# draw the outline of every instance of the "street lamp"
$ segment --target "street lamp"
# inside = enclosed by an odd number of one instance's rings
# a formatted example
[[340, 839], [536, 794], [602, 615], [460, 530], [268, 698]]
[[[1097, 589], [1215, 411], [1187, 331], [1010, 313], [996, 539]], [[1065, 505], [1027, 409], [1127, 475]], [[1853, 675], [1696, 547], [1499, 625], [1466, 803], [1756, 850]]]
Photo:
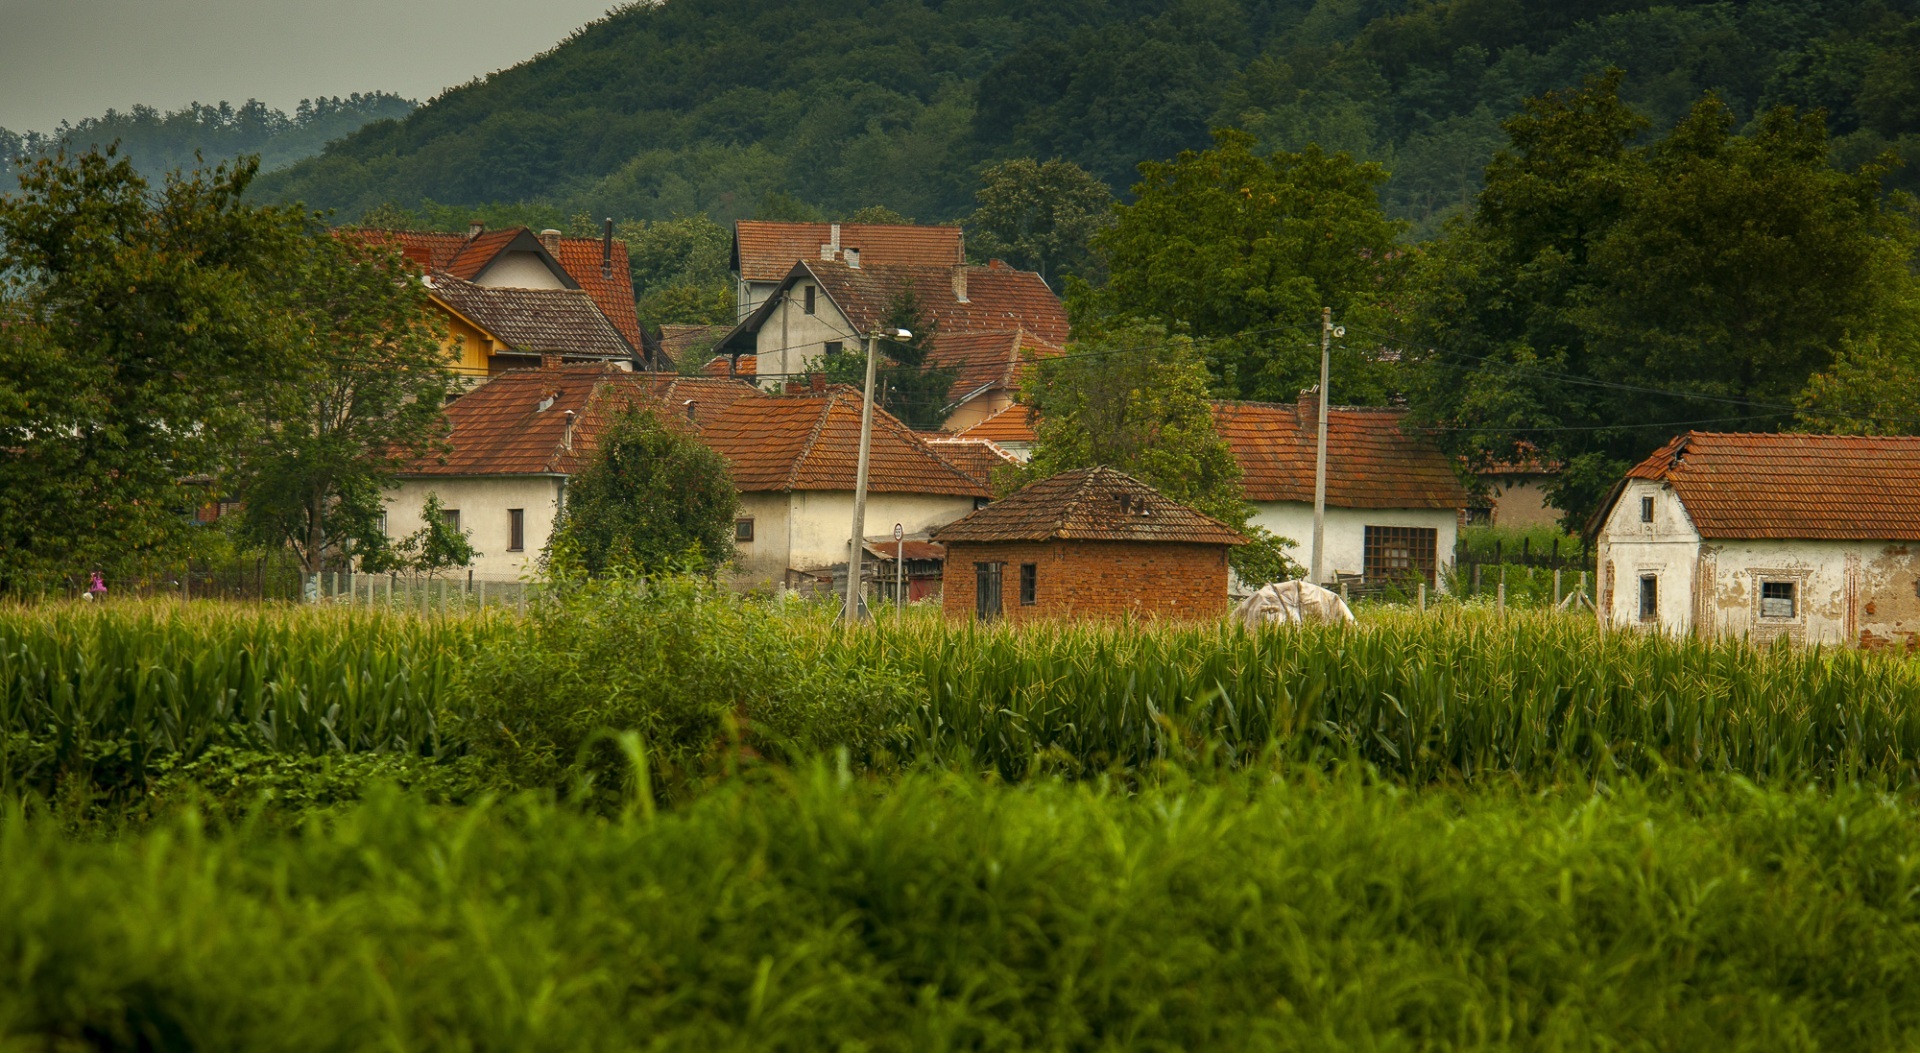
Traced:
[[1335, 337], [1345, 337], [1345, 328], [1332, 325], [1332, 308], [1323, 308], [1322, 312], [1319, 399], [1316, 436], [1316, 465], [1309, 581], [1316, 585], [1324, 585], [1324, 527], [1327, 478], [1327, 433], [1329, 414], [1329, 370], [1331, 342]]
[[881, 337], [896, 340], [910, 340], [913, 335], [909, 330], [898, 328], [876, 330], [868, 335], [865, 372], [865, 380], [849, 562], [843, 620], [848, 625], [856, 624], [860, 617], [860, 580], [864, 538], [864, 526], [868, 480], [877, 344]]

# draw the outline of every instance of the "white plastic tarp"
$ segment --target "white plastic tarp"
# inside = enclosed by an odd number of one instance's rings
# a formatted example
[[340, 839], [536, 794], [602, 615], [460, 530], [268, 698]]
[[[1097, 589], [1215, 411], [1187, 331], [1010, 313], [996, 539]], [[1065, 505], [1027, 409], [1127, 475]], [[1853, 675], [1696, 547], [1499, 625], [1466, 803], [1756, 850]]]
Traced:
[[1337, 593], [1301, 580], [1268, 584], [1250, 595], [1237, 606], [1233, 613], [1234, 620], [1250, 628], [1266, 625], [1334, 622], [1353, 623], [1355, 619], [1350, 609]]

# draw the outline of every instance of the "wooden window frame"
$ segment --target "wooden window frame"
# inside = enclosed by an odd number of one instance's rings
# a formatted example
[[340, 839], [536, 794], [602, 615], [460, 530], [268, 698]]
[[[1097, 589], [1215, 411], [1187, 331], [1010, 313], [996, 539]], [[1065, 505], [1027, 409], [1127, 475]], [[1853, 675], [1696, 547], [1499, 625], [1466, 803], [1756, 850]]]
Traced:
[[803, 313], [810, 316], [816, 314], [817, 298], [817, 291], [814, 285], [804, 285], [802, 289]]
[[1641, 513], [1640, 522], [1650, 524], [1654, 522], [1654, 513], [1655, 505], [1654, 496], [1644, 494], [1641, 498]]
[[523, 552], [525, 548], [525, 514], [523, 508], [511, 508], [507, 510], [509, 519], [509, 542], [507, 548], [508, 552]]
[[1366, 525], [1363, 529], [1363, 580], [1368, 583], [1383, 582], [1407, 583], [1422, 580], [1431, 588], [1437, 587], [1438, 551], [1438, 528], [1427, 527], [1386, 526]]
[[755, 539], [755, 522], [753, 517], [738, 517], [735, 522], [735, 535], [734, 539], [736, 543], [752, 543]]
[[1643, 573], [1639, 575], [1638, 608], [1638, 620], [1643, 623], [1651, 623], [1659, 621], [1659, 574]]
[[1022, 563], [1020, 567], [1020, 581], [1019, 602], [1021, 606], [1033, 606], [1037, 604], [1037, 564], [1031, 563]]
[[1005, 562], [998, 561], [976, 561], [974, 565], [976, 574], [976, 618], [982, 622], [996, 620], [1004, 615], [1003, 591]]

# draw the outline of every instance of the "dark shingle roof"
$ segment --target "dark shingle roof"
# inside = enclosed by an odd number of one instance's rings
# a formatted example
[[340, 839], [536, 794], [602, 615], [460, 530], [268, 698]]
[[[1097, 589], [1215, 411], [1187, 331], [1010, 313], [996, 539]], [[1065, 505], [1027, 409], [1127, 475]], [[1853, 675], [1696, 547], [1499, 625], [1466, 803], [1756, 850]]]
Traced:
[[442, 276], [430, 289], [433, 296], [519, 353], [534, 354], [545, 352], [630, 359], [636, 351], [584, 291], [557, 289], [527, 289], [486, 287]]
[[1659, 481], [1671, 485], [1702, 537], [1740, 539], [1920, 540], [1920, 437], [1874, 437], [1795, 434], [1689, 432], [1673, 440], [1629, 472], [1627, 478]]
[[1054, 540], [1155, 542], [1239, 545], [1246, 539], [1225, 524], [1165, 497], [1147, 485], [1109, 467], [1095, 467], [1062, 473], [1027, 487], [935, 531], [936, 539], [945, 545], [960, 542], [1038, 542]]

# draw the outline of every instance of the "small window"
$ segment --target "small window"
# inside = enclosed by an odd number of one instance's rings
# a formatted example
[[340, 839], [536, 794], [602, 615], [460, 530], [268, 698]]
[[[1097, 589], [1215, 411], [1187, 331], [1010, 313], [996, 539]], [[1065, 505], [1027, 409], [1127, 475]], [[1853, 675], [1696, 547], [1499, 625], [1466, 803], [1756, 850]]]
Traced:
[[1437, 530], [1433, 528], [1369, 526], [1363, 528], [1363, 579], [1368, 583], [1385, 582], [1413, 583], [1424, 579], [1431, 588], [1437, 584]]
[[808, 285], [803, 287], [803, 309], [805, 314], [812, 315], [816, 313], [816, 287]]
[[843, 349], [843, 342], [839, 341], [830, 341], [825, 343], [825, 352], [826, 356], [831, 357], [839, 355]]
[[[382, 536], [390, 537], [387, 512], [382, 511], [379, 516], [379, 531]], [[1920, 581], [1916, 581], [1916, 595], [1920, 597]]]
[[754, 541], [754, 519], [750, 517], [736, 519], [735, 527], [735, 541], [741, 543], [749, 543]]
[[1762, 581], [1760, 595], [1761, 617], [1773, 619], [1792, 619], [1797, 617], [1796, 582]]
[[509, 539], [508, 550], [515, 552], [524, 551], [525, 543], [525, 532], [524, 509], [508, 509], [509, 523]]
[[1020, 602], [1022, 606], [1034, 606], [1037, 601], [1037, 564], [1026, 563], [1020, 566]]
[[1643, 496], [1641, 499], [1641, 522], [1646, 523], [1652, 523], [1654, 520], [1654, 498], [1651, 496]]
[[1658, 578], [1654, 575], [1643, 575], [1640, 579], [1639, 604], [1639, 616], [1641, 621], [1650, 622], [1658, 619]]
[[989, 621], [999, 618], [1002, 613], [1002, 585], [1004, 562], [976, 562], [976, 615], [980, 621]]
[[460, 512], [456, 509], [442, 509], [441, 513], [443, 524], [450, 529], [457, 532], [461, 529]]

